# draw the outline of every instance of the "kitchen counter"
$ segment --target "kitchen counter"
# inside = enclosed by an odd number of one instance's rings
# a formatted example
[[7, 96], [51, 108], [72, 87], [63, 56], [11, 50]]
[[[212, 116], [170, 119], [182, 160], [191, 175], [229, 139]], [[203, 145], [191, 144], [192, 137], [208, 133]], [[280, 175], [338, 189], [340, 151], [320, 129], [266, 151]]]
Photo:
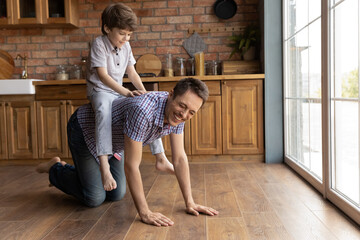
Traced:
[[[265, 78], [265, 74], [241, 74], [239, 75], [216, 75], [194, 76], [186, 76], [164, 77], [142, 77], [142, 82], [175, 82], [187, 77], [192, 77], [197, 78], [201, 80], [208, 81], [231, 80], [240, 80], [244, 79], [248, 80], [255, 79], [263, 79]], [[49, 80], [38, 82], [33, 82], [33, 85], [69, 85], [86, 84], [86, 80], [84, 79], [77, 79], [75, 80]], [[124, 78], [124, 82], [130, 82], [128, 78]]]

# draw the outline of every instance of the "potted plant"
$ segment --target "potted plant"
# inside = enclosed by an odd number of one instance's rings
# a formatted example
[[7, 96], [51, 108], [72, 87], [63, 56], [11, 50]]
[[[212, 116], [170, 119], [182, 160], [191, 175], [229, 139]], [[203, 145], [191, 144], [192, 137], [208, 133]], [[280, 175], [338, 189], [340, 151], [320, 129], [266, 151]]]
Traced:
[[246, 26], [243, 32], [237, 35], [234, 35], [228, 38], [232, 41], [231, 42], [228, 46], [233, 48], [233, 49], [229, 57], [230, 60], [232, 58], [234, 54], [239, 53], [241, 57], [245, 60], [251, 60], [255, 59], [256, 46], [258, 45], [260, 38], [260, 34], [259, 29], [257, 26], [253, 25], [250, 25]]

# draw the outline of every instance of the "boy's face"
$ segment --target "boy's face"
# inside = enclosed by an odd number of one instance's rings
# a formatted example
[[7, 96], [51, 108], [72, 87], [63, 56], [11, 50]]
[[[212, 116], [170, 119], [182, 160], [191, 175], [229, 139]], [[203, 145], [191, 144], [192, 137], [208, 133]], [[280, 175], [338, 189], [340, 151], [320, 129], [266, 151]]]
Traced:
[[116, 27], [112, 29], [108, 28], [105, 24], [104, 29], [107, 34], [108, 38], [113, 46], [119, 48], [121, 48], [125, 43], [129, 41], [131, 36], [133, 32], [128, 30], [116, 28]]
[[188, 89], [183, 95], [177, 96], [174, 100], [173, 96], [173, 92], [170, 92], [168, 100], [166, 106], [165, 110], [164, 123], [170, 124], [171, 126], [175, 126], [185, 121], [189, 120], [193, 117], [203, 104], [203, 100], [195, 93]]

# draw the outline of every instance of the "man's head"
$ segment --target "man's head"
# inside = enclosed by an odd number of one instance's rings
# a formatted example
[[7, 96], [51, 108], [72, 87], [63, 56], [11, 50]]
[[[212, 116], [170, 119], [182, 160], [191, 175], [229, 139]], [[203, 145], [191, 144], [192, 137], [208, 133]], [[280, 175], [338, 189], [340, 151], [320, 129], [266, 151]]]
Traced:
[[168, 100], [165, 111], [165, 115], [164, 122], [169, 124], [175, 126], [187, 120], [191, 119], [206, 101], [209, 95], [208, 88], [205, 83], [200, 80], [192, 78], [186, 78], [179, 81], [176, 85], [174, 89], [170, 92]]
[[126, 30], [132, 32], [135, 30], [137, 22], [137, 17], [130, 7], [127, 6], [121, 3], [114, 3], [116, 4], [111, 4], [105, 8], [103, 12], [101, 17], [102, 23], [102, 27], [101, 29], [103, 34], [106, 35], [109, 33], [105, 30], [107, 29], [112, 30], [113, 28], [117, 28], [122, 30]]

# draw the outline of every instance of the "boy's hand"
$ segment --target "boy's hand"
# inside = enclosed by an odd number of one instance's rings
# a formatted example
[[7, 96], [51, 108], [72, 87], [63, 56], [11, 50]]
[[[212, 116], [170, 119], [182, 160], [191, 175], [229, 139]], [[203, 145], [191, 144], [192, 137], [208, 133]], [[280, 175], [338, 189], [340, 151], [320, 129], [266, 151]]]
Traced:
[[144, 90], [136, 90], [132, 91], [129, 91], [128, 95], [126, 96], [129, 97], [139, 96], [146, 93], [146, 91]]

